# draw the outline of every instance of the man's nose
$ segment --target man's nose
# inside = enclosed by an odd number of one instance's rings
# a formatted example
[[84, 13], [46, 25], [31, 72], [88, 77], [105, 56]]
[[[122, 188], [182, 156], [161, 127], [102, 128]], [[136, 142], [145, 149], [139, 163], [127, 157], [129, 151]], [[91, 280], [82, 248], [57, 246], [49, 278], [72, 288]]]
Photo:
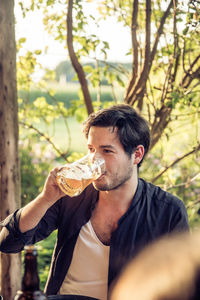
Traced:
[[90, 158], [92, 162], [100, 160], [103, 160], [103, 158], [101, 154], [97, 151], [94, 151], [94, 152], [90, 154]]
[[92, 152], [90, 155], [90, 159], [93, 164], [96, 159], [98, 155], [96, 151]]

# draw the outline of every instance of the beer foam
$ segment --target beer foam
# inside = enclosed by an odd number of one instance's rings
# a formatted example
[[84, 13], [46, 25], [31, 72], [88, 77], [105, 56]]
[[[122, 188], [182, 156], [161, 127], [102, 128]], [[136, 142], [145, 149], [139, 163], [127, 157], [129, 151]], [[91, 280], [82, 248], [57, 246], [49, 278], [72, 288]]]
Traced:
[[88, 166], [84, 165], [75, 166], [71, 165], [72, 166], [68, 166], [62, 170], [60, 171], [62, 172], [64, 177], [77, 180], [88, 179], [92, 178], [93, 176], [92, 172], [91, 171]]

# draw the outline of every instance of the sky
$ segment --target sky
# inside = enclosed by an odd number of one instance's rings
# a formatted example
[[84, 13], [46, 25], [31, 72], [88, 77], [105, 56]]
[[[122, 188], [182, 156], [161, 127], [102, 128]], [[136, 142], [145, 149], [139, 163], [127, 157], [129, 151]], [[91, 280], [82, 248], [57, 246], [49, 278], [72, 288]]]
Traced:
[[[40, 11], [32, 12], [28, 13], [27, 17], [23, 18], [21, 10], [17, 4], [16, 0], [15, 9], [16, 29], [15, 27], [16, 41], [20, 38], [25, 37], [27, 42], [24, 44], [23, 51], [25, 52], [29, 50], [33, 51], [38, 49], [42, 49], [42, 54], [40, 58], [40, 61], [44, 67], [49, 67], [47, 68], [53, 69], [62, 61], [68, 59], [68, 54], [64, 44], [61, 45], [59, 42], [54, 41], [54, 39], [49, 36], [47, 32], [45, 32], [44, 27], [42, 21], [42, 14]], [[131, 45], [130, 33], [128, 28], [125, 28], [117, 22], [114, 18], [99, 23], [99, 29], [95, 28], [95, 33], [99, 36], [99, 38], [109, 42], [110, 46], [110, 50], [108, 53], [108, 60], [115, 61], [126, 62], [130, 61], [130, 56], [126, 56], [126, 54], [129, 50]], [[95, 18], [97, 15], [97, 11], [95, 5], [96, 0], [92, 1], [94, 2], [87, 3], [87, 12], [91, 13]], [[94, 31], [89, 25], [88, 30]]]

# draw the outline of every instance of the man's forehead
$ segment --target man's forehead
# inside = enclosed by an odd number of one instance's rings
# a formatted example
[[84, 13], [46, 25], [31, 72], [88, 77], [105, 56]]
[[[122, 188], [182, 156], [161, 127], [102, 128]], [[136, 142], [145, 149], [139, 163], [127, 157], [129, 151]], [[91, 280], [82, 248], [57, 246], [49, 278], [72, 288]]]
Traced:
[[114, 129], [112, 126], [106, 127], [100, 127], [94, 126], [92, 127], [91, 127], [89, 132], [87, 142], [88, 140], [88, 145], [95, 143], [96, 144], [98, 143], [99, 147], [101, 145], [103, 146], [101, 147], [111, 145], [114, 143], [115, 144], [120, 142], [116, 130], [118, 129]]
[[111, 133], [117, 132], [118, 128], [113, 126], [91, 126], [89, 132], [89, 133], [92, 132], [96, 131], [100, 132], [103, 131], [107, 131]]

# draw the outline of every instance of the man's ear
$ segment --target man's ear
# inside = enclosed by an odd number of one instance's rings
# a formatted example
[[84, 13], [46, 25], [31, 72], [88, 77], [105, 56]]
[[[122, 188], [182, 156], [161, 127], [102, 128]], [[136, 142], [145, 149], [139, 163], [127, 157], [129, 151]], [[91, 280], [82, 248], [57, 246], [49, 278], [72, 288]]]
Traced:
[[142, 159], [144, 155], [144, 146], [142, 145], [138, 145], [136, 149], [133, 154], [134, 156], [134, 164], [138, 165]]

